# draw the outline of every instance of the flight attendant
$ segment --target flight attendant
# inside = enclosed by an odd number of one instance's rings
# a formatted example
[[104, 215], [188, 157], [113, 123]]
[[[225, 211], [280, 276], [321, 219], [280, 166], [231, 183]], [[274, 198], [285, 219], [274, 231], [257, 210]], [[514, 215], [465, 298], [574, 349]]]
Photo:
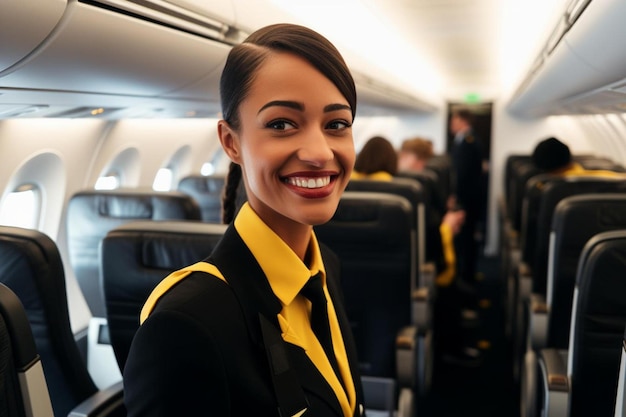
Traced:
[[454, 142], [452, 152], [454, 175], [454, 194], [448, 204], [450, 208], [462, 209], [465, 213], [465, 220], [460, 232], [455, 239], [458, 264], [457, 270], [460, 278], [471, 287], [475, 284], [476, 266], [478, 254], [478, 243], [476, 239], [477, 226], [480, 219], [480, 213], [483, 193], [482, 186], [483, 168], [481, 143], [474, 134], [472, 127], [473, 116], [467, 109], [461, 109], [453, 112], [450, 121], [450, 130], [454, 135]]
[[[351, 127], [356, 111], [356, 93], [352, 76], [337, 49], [318, 33], [299, 25], [279, 24], [260, 29], [230, 51], [220, 82], [223, 119], [218, 122], [218, 137], [231, 162], [224, 199], [224, 221], [230, 225], [217, 247], [206, 260], [169, 275], [152, 293], [142, 312], [142, 323], [134, 339], [124, 372], [125, 401], [129, 416], [354, 416], [363, 415], [363, 400], [355, 348], [338, 283], [338, 259], [317, 240], [312, 228], [332, 218], [356, 161]], [[242, 179], [248, 200], [240, 208], [235, 206], [237, 186]]]

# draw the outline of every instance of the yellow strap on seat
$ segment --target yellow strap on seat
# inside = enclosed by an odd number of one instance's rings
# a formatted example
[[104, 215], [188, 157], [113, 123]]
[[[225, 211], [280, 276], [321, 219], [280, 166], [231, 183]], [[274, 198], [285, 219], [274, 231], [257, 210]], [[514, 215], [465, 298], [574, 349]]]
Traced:
[[194, 264], [173, 272], [165, 278], [155, 287], [142, 308], [140, 316], [140, 324], [142, 324], [147, 318], [160, 298], [168, 291], [179, 282], [193, 272], [205, 272], [215, 276], [226, 282], [226, 280], [215, 265], [204, 262], [198, 262]]

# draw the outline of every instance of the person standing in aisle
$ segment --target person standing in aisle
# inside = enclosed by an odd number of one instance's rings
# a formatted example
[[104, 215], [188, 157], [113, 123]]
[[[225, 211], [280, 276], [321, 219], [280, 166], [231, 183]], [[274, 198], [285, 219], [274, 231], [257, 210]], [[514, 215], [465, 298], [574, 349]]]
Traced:
[[452, 150], [453, 174], [453, 194], [448, 202], [448, 209], [462, 209], [465, 213], [465, 220], [460, 232], [455, 239], [455, 245], [457, 256], [457, 269], [460, 279], [472, 288], [476, 281], [476, 269], [478, 253], [477, 232], [477, 227], [480, 216], [483, 192], [482, 187], [483, 165], [483, 153], [480, 141], [475, 135], [472, 128], [473, 116], [467, 109], [461, 109], [453, 112], [450, 121], [450, 130], [454, 137]]

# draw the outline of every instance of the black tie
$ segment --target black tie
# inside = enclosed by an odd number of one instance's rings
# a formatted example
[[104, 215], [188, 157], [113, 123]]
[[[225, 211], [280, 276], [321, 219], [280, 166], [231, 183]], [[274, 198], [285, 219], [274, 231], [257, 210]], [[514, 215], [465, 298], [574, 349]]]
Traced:
[[301, 294], [307, 298], [312, 303], [311, 318], [311, 327], [323, 348], [339, 381], [343, 384], [336, 358], [334, 354], [327, 309], [327, 301], [323, 291], [321, 274], [319, 273], [309, 279], [301, 291]]

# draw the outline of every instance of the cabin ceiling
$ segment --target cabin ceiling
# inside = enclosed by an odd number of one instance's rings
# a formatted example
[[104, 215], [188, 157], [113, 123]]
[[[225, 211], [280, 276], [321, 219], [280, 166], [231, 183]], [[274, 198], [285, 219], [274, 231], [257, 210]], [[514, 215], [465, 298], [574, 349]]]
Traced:
[[498, 50], [498, 36], [499, 8], [503, 0], [362, 0], [376, 15], [382, 17], [384, 26], [392, 28], [411, 45], [416, 45], [419, 49], [418, 53], [423, 56], [440, 76], [443, 95], [449, 99], [462, 98], [465, 94], [477, 93], [483, 96], [492, 96], [498, 88], [499, 72], [497, 56]]
[[[12, 39], [0, 45], [0, 117], [82, 117], [85, 113], [99, 117], [219, 117], [217, 83], [229, 48], [254, 30], [268, 24], [289, 21], [312, 27], [336, 44], [353, 70], [362, 104], [372, 115], [406, 110], [411, 113], [432, 112], [445, 107], [445, 102], [487, 102], [502, 99], [515, 114], [535, 116], [623, 111], [626, 53], [618, 41], [625, 35], [626, 1], [614, 0], [380, 0], [229, 0], [217, 8], [201, 0], [49, 0], [39, 7], [39, 0], [24, 0], [8, 3], [15, 19], [0, 27], [0, 39]], [[168, 4], [178, 12], [162, 13], [161, 6]]]

